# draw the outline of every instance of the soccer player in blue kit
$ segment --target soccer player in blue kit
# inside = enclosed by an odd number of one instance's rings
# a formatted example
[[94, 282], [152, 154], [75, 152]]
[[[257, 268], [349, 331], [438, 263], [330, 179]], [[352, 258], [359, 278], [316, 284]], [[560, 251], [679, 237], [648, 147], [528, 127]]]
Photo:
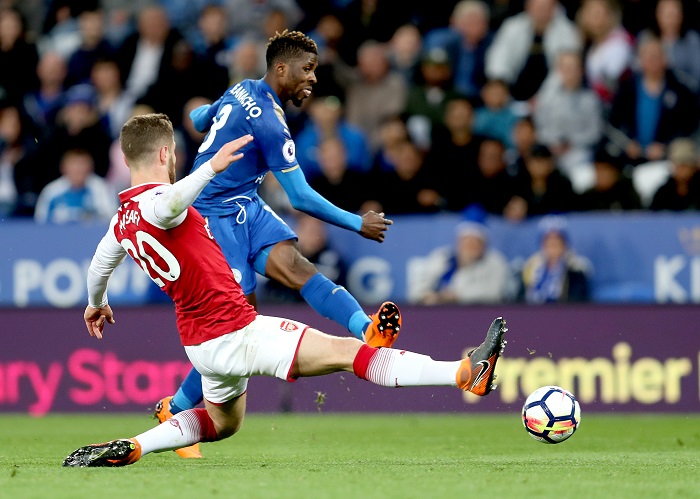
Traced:
[[[236, 138], [249, 134], [255, 139], [240, 151], [245, 155], [235, 166], [212, 180], [195, 201], [194, 206], [206, 219], [208, 229], [220, 246], [248, 300], [255, 306], [256, 271], [297, 291], [320, 314], [333, 320], [373, 347], [392, 347], [401, 326], [401, 317], [397, 306], [391, 302], [384, 302], [377, 313], [370, 317], [362, 309], [354, 297], [321, 274], [299, 251], [295, 232], [258, 196], [258, 188], [268, 172], [272, 172], [287, 194], [293, 207], [328, 223], [357, 232], [363, 237], [380, 242], [384, 241], [384, 233], [392, 222], [381, 213], [370, 211], [361, 216], [344, 211], [323, 198], [309, 186], [295, 156], [295, 149], [282, 106], [287, 100], [298, 106], [311, 95], [318, 60], [316, 43], [303, 33], [286, 30], [270, 39], [266, 52], [267, 72], [261, 80], [245, 80], [228, 89], [215, 103], [195, 109], [190, 115], [198, 131], [210, 130], [198, 150], [192, 171], [205, 163], [225, 144]], [[193, 368], [175, 395], [161, 400], [156, 407], [156, 416], [161, 423], [179, 412], [196, 406], [202, 399], [201, 377]], [[198, 449], [185, 448], [177, 452], [183, 457], [202, 457]]]

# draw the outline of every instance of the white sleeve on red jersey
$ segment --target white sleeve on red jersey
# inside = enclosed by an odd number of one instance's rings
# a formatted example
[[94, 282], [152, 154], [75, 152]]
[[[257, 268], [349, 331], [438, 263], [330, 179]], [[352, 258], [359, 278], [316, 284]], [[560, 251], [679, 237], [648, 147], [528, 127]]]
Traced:
[[87, 274], [88, 302], [91, 307], [100, 308], [108, 304], [107, 291], [108, 282], [115, 268], [123, 262], [127, 254], [125, 249], [119, 244], [114, 233], [114, 228], [117, 222], [116, 214], [111, 220], [109, 228], [107, 232], [98, 245], [89, 267]]
[[[209, 182], [216, 174], [211, 167], [210, 162], [206, 162], [199, 168], [174, 184], [163, 189], [158, 188], [152, 191], [153, 195], [149, 199], [140, 200], [141, 212], [145, 220], [159, 228], [166, 229], [176, 227], [184, 221], [188, 209]], [[147, 206], [152, 203], [152, 208]]]

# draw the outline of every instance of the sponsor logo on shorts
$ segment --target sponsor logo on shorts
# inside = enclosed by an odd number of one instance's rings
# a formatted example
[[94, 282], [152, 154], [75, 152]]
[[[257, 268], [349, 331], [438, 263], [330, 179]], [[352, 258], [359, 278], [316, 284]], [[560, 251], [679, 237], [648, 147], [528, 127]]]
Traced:
[[286, 321], [282, 321], [280, 325], [280, 329], [284, 331], [293, 331], [298, 329], [300, 327], [296, 324], [285, 320]]

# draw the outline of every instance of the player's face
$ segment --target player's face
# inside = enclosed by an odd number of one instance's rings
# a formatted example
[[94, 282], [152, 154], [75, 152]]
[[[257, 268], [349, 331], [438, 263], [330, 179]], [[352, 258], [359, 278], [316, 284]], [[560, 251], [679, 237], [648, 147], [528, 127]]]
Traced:
[[286, 72], [283, 80], [282, 85], [289, 99], [297, 107], [301, 106], [302, 102], [311, 95], [312, 87], [316, 82], [315, 70], [318, 64], [318, 59], [316, 54], [310, 53], [305, 53], [299, 58], [288, 63]]

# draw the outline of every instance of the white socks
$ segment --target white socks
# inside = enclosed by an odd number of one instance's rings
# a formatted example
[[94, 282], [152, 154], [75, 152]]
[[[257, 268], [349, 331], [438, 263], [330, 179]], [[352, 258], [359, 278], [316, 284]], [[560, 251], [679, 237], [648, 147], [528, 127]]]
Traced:
[[366, 373], [366, 379], [376, 384], [389, 387], [418, 386], [456, 386], [456, 374], [462, 361], [447, 362], [434, 360], [428, 356], [407, 351], [387, 348], [379, 348], [369, 361]]

